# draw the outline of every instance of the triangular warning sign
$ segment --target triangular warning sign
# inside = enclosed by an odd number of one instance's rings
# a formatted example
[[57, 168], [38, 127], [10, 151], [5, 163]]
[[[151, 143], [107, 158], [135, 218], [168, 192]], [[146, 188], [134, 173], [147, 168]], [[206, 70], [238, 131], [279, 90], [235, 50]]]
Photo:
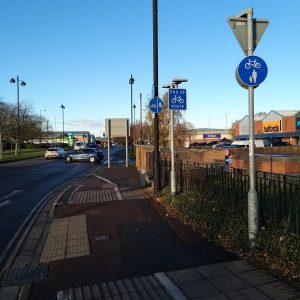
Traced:
[[[231, 28], [241, 47], [246, 56], [248, 55], [248, 42], [247, 33], [248, 31], [247, 18], [241, 17], [228, 17], [228, 22]], [[270, 22], [266, 19], [255, 19], [254, 17], [253, 22], [253, 51], [255, 50], [259, 42], [269, 23]]]

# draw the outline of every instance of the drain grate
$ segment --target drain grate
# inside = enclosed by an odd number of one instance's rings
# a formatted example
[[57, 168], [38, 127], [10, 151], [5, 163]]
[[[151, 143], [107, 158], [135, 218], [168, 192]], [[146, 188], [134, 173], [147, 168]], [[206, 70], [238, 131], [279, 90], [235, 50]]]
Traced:
[[111, 236], [107, 234], [103, 235], [97, 236], [95, 238], [95, 241], [100, 241], [107, 240], [111, 239]]
[[15, 268], [6, 270], [1, 281], [1, 287], [10, 286], [14, 286], [33, 283], [44, 280], [47, 278], [48, 272], [48, 266], [44, 265], [38, 265], [36, 266], [28, 266], [20, 268]]

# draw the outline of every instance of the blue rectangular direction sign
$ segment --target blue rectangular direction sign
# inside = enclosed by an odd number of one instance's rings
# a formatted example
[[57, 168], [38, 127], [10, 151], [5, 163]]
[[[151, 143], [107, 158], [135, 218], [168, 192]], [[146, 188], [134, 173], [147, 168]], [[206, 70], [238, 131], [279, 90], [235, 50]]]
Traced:
[[186, 110], [186, 89], [180, 89], [172, 88], [170, 89], [169, 90], [169, 109], [172, 110]]

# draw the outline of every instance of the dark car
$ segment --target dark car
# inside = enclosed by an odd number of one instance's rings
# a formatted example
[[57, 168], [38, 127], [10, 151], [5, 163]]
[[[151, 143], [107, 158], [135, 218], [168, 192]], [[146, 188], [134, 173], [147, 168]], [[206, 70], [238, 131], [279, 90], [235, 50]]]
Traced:
[[278, 146], [294, 146], [288, 142], [281, 141], [279, 140], [280, 141], [275, 141], [271, 143], [272, 148], [273, 147]]
[[204, 147], [208, 146], [207, 145], [206, 142], [193, 142], [195, 143], [191, 143], [189, 147], [189, 149], [198, 149]]
[[228, 148], [231, 144], [232, 143], [228, 143], [224, 142], [226, 143], [220, 143], [213, 146], [213, 148], [220, 149], [220, 148], [223, 149]]
[[211, 141], [206, 144], [208, 145], [206, 146], [211, 147], [218, 144], [218, 141]]
[[88, 161], [94, 163], [94, 162], [102, 160], [104, 157], [103, 153], [101, 150], [97, 150], [90, 148], [87, 148], [83, 149], [75, 150], [74, 152], [67, 155], [66, 159], [68, 162], [77, 161]]

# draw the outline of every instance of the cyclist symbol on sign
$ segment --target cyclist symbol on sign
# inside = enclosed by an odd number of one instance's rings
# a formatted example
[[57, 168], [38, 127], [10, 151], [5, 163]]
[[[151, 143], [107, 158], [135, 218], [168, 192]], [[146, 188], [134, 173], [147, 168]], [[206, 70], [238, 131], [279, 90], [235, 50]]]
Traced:
[[255, 60], [248, 59], [248, 61], [245, 65], [246, 70], [247, 69], [250, 69], [250, 67], [256, 68], [260, 68], [261, 66], [261, 64], [254, 59]]
[[175, 96], [175, 97], [171, 99], [171, 102], [174, 104], [178, 102], [179, 104], [183, 104], [184, 103], [184, 99], [180, 96]]

